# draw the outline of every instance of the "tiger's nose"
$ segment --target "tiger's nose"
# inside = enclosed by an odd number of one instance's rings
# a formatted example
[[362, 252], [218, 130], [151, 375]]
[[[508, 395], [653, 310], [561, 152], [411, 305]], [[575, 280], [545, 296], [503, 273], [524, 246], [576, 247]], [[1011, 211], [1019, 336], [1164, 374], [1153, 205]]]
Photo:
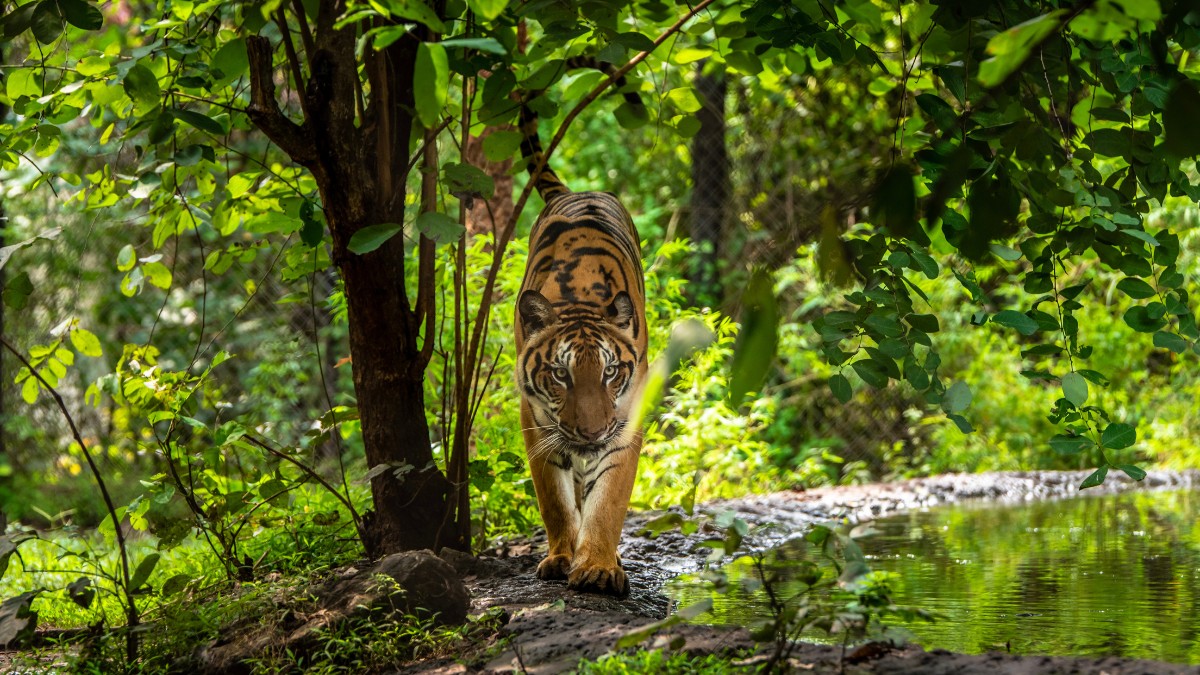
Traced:
[[590, 443], [594, 443], [600, 441], [605, 435], [606, 427], [602, 426], [595, 429], [586, 429], [582, 427], [577, 427], [576, 432], [582, 439]]

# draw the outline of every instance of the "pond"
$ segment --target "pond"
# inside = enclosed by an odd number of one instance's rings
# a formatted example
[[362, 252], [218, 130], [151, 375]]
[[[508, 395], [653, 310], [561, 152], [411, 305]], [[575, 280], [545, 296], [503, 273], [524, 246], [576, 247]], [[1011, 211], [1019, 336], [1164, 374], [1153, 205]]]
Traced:
[[[1010, 650], [1019, 654], [1099, 656], [1112, 655], [1199, 664], [1200, 656], [1200, 491], [1138, 492], [1011, 506], [971, 503], [932, 509], [873, 521], [874, 532], [858, 540], [872, 568], [898, 574], [892, 600], [938, 613], [944, 618], [936, 623], [889, 621], [889, 625], [907, 628], [921, 646], [967, 653]], [[749, 593], [733, 582], [727, 595], [715, 595], [712, 623], [746, 625], [766, 615], [767, 602], [761, 591]], [[675, 583], [673, 592], [682, 607], [709, 594], [696, 578]], [[798, 540], [778, 550], [778, 561], [804, 558], [804, 543]], [[755, 572], [747, 558], [727, 567], [731, 582]], [[779, 591], [790, 596], [803, 586], [787, 580], [786, 570]]]

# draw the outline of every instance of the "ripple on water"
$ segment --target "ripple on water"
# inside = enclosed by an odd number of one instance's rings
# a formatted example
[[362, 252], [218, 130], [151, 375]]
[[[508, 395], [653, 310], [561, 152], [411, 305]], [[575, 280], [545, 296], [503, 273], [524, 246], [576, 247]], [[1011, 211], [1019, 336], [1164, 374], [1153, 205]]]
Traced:
[[[893, 601], [940, 613], [945, 619], [933, 624], [892, 622], [911, 631], [922, 646], [971, 653], [1008, 648], [1015, 653], [1094, 656], [1113, 655], [1200, 664], [1200, 491], [1144, 492], [998, 507], [981, 504], [946, 506], [873, 521], [873, 534], [858, 541], [874, 569], [895, 572], [899, 577]], [[766, 614], [769, 605], [762, 591], [745, 592], [737, 581], [754, 577], [754, 566], [744, 559], [729, 565], [732, 591], [714, 598], [713, 623], [746, 624]], [[788, 580], [789, 562], [807, 557], [802, 540], [779, 547], [767, 565], [782, 578], [776, 591], [799, 593], [800, 583]], [[683, 606], [709, 593], [695, 575], [675, 583], [672, 592]]]

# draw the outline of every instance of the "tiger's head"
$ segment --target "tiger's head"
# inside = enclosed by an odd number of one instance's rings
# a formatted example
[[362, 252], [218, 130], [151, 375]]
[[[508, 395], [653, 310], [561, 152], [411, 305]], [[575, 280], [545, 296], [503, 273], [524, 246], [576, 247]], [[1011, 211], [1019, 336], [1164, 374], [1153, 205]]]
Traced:
[[571, 306], [558, 310], [539, 292], [527, 289], [518, 301], [519, 319], [524, 332], [524, 344], [515, 370], [518, 387], [531, 407], [535, 422], [557, 447], [581, 454], [594, 453], [627, 443], [636, 431], [630, 421], [638, 397], [644, 369], [636, 338], [638, 314], [631, 296], [623, 291], [617, 293], [606, 307]]

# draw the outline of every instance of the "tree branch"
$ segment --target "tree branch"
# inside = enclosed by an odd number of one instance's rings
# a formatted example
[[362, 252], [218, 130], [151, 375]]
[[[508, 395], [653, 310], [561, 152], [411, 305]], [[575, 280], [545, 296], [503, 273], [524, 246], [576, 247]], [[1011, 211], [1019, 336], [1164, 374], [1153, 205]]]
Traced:
[[292, 76], [295, 83], [296, 91], [300, 93], [301, 108], [308, 117], [307, 100], [303, 95], [306, 89], [301, 63], [291, 38], [291, 30], [287, 22], [285, 11], [282, 5], [276, 9], [276, 22], [281, 34]]
[[302, 0], [293, 0], [292, 4], [294, 12], [296, 13], [306, 53], [310, 55], [314, 53], [316, 48], [313, 34], [307, 20]]
[[[434, 328], [436, 309], [434, 290], [436, 285], [435, 270], [435, 260], [436, 250], [435, 243], [428, 237], [419, 233], [417, 294], [415, 314], [424, 325], [424, 340], [421, 346], [421, 363], [427, 363], [432, 355], [436, 338]], [[426, 131], [424, 141], [424, 161], [421, 190], [421, 213], [436, 211], [437, 203], [438, 152], [436, 140], [439, 130], [431, 129]]]
[[308, 165], [317, 162], [316, 146], [309, 129], [294, 123], [279, 108], [276, 99], [273, 66], [273, 49], [268, 38], [261, 36], [248, 36], [247, 49], [251, 90], [250, 103], [246, 111], [251, 120], [277, 145], [295, 161], [301, 164]]

